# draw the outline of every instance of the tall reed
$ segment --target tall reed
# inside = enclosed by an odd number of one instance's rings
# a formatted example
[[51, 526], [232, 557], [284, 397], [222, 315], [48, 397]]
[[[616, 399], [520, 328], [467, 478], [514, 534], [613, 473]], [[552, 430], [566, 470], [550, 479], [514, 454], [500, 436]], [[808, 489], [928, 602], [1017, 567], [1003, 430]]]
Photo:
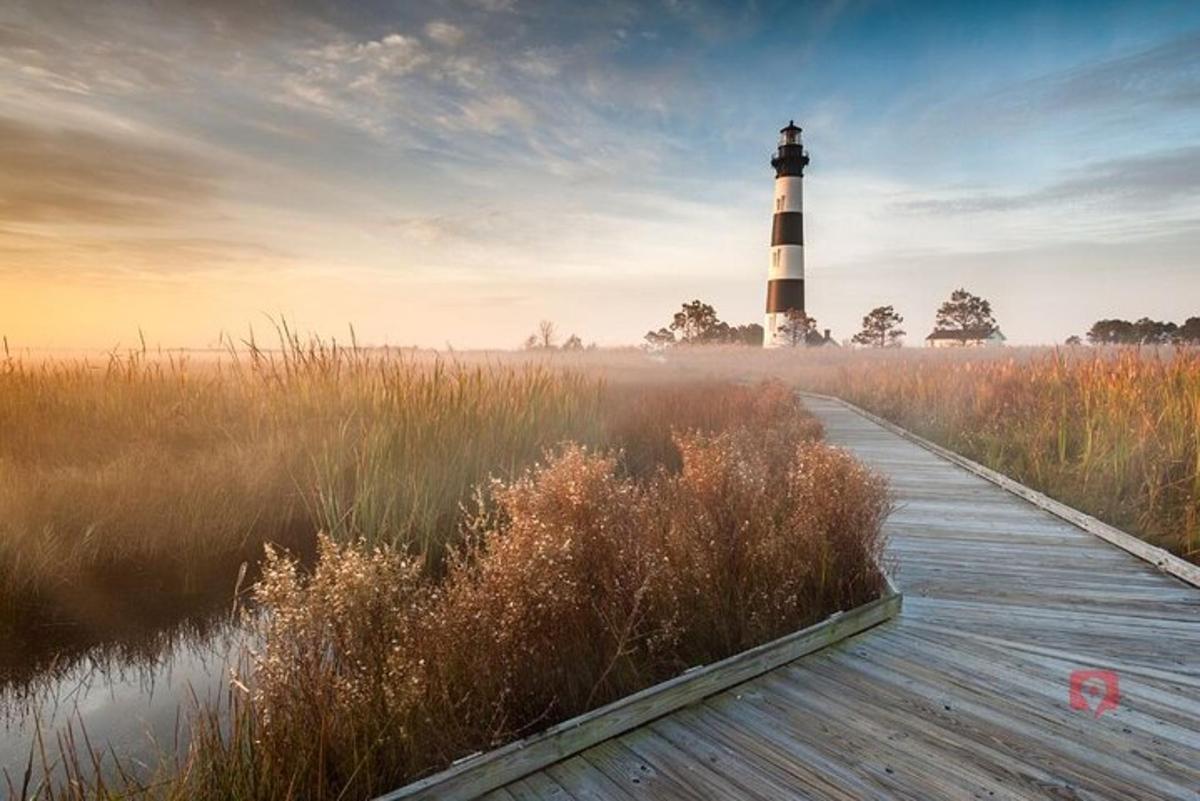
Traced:
[[49, 801], [136, 796], [166, 799], [359, 799], [388, 790], [473, 751], [496, 746], [681, 672], [763, 642], [879, 595], [884, 580], [878, 568], [888, 496], [882, 481], [844, 453], [819, 443], [821, 428], [783, 384], [757, 386], [701, 381], [604, 389], [603, 429], [608, 448], [561, 443], [536, 465], [486, 483], [475, 504], [459, 510], [460, 544], [448, 546], [443, 570], [433, 570], [404, 541], [322, 538], [312, 566], [272, 548], [255, 593], [258, 612], [248, 618], [257, 644], [232, 682], [225, 711], [200, 706], [191, 720], [189, 751], [150, 770], [125, 770], [106, 784], [96, 781], [97, 766], [65, 750], [60, 763], [42, 755], [43, 770], [61, 779], [19, 793]]
[[[395, 549], [325, 541], [311, 576], [292, 560], [273, 557], [258, 588], [262, 649], [255, 657], [231, 735], [210, 729], [193, 750], [183, 782], [192, 798], [369, 798], [477, 750], [492, 748], [706, 662], [740, 651], [876, 597], [884, 581], [877, 567], [888, 500], [882, 481], [845, 454], [815, 441], [820, 431], [784, 387], [742, 388], [730, 392], [756, 414], [716, 433], [676, 432], [678, 471], [663, 465], [633, 475], [618, 454], [565, 445], [514, 480], [491, 482], [485, 503], [464, 521], [469, 535], [440, 580]], [[704, 392], [689, 403], [702, 406]]]
[[387, 543], [439, 562], [445, 541], [456, 536], [457, 510], [476, 484], [492, 475], [510, 476], [564, 438], [601, 444], [600, 382], [583, 375], [531, 365], [469, 365], [386, 352], [359, 350], [290, 338], [276, 351], [232, 351], [216, 361], [199, 362], [138, 352], [102, 362], [33, 363], [12, 359], [0, 364], [0, 642], [20, 659], [0, 660], [4, 673], [23, 676], [42, 656], [60, 662], [64, 654], [99, 641], [151, 635], [185, 617], [228, 606], [243, 564], [256, 565], [267, 542], [301, 556], [312, 556], [320, 529], [342, 540]]
[[1026, 347], [934, 349], [914, 347], [879, 349], [831, 348], [765, 350], [742, 347], [680, 347], [651, 358], [634, 350], [574, 354], [557, 360], [579, 370], [602, 371], [610, 382], [635, 382], [651, 375], [656, 380], [775, 378], [796, 386], [842, 396], [1067, 503], [1196, 562], [1200, 560], [1200, 349], [1193, 347]]
[[919, 354], [848, 358], [795, 372], [803, 385], [841, 396], [1065, 502], [1194, 561], [1200, 561], [1200, 352], [1195, 349], [1084, 348], [1030, 352], [983, 351], [934, 357]]

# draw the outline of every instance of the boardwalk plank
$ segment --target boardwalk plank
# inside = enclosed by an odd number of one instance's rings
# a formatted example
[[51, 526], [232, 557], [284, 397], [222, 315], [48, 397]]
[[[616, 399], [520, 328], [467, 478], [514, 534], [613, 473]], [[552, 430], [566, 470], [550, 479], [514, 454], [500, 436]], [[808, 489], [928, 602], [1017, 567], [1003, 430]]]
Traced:
[[544, 772], [538, 772], [530, 775], [509, 785], [507, 789], [512, 793], [516, 801], [575, 801], [574, 797], [565, 789]]
[[803, 801], [811, 797], [802, 793], [793, 782], [781, 777], [767, 765], [748, 759], [737, 751], [719, 742], [705, 737], [703, 731], [693, 726], [685, 725], [683, 717], [669, 716], [649, 725], [650, 729], [688, 755], [693, 759], [697, 759], [759, 797], [770, 799], [795, 799]]
[[657, 734], [651, 727], [644, 727], [621, 737], [620, 742], [660, 771], [668, 775], [685, 788], [692, 797], [731, 798], [756, 799], [760, 801], [771, 801], [774, 797], [765, 783], [761, 781], [736, 782], [708, 762], [680, 749], [671, 742]]
[[[1200, 799], [1200, 591], [1054, 513], [831, 400], [808, 400], [831, 442], [847, 449], [889, 478], [898, 506], [887, 522], [888, 561], [906, 598], [901, 617], [600, 745], [545, 772], [571, 792], [593, 778], [591, 801], [657, 798], [950, 799]], [[1099, 717], [1070, 707], [1068, 689], [1071, 670], [1102, 667], [1118, 672], [1122, 697], [1118, 708]]]
[[587, 750], [582, 757], [634, 799], [661, 799], [665, 801], [691, 801], [694, 797], [687, 788], [669, 775], [660, 772], [617, 740], [609, 740]]

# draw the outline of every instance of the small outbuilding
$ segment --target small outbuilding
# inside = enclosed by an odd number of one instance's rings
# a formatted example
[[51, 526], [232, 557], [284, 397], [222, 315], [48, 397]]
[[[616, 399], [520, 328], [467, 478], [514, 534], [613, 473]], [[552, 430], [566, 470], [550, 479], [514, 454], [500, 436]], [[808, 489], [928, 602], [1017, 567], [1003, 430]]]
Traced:
[[935, 330], [925, 338], [928, 347], [967, 347], [1000, 346], [1005, 344], [1006, 338], [998, 327], [981, 329], [943, 329]]

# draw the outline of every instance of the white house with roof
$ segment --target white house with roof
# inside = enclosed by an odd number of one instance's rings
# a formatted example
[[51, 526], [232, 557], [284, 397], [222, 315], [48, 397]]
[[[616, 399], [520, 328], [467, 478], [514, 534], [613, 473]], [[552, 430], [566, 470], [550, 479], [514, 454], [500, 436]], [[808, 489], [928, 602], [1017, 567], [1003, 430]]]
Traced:
[[928, 347], [967, 347], [1004, 346], [1006, 338], [998, 327], [979, 329], [945, 329], [935, 330], [925, 338]]

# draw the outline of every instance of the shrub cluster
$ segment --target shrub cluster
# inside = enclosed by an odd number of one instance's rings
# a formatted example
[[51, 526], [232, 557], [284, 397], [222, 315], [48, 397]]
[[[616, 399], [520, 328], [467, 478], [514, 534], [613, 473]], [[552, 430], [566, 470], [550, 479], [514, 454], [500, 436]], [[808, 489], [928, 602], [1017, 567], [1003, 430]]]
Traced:
[[[880, 528], [888, 503], [884, 484], [847, 455], [820, 443], [821, 428], [782, 383], [752, 385], [675, 376], [609, 380], [532, 365], [457, 366], [297, 349], [281, 364], [261, 356], [230, 369], [163, 369], [139, 362], [106, 370], [10, 369], [0, 382], [0, 420], [23, 423], [21, 436], [0, 444], [0, 474], [15, 478], [0, 495], [14, 515], [0, 523], [0, 574], [10, 574], [33, 557], [65, 570], [29, 569], [8, 602], [37, 599], [41, 582], [64, 581], [100, 566], [138, 565], [188, 585], [216, 565], [235, 577], [226, 557], [269, 546], [247, 621], [253, 635], [223, 708], [199, 707], [182, 738], [188, 749], [156, 766], [132, 766], [117, 753], [118, 790], [103, 784], [100, 752], [90, 765], [77, 760], [92, 749], [61, 745], [58, 761], [37, 748], [43, 774], [67, 776], [28, 793], [19, 782], [8, 790], [17, 798], [323, 799], [368, 797], [489, 748], [869, 600], [881, 590]], [[96, 598], [138, 586], [130, 579], [92, 588]], [[71, 496], [90, 499], [87, 510], [71, 505]], [[155, 597], [169, 607], [169, 587]]]
[[679, 457], [671, 441], [672, 429], [718, 431], [790, 416], [796, 404], [782, 385], [758, 388], [717, 380], [668, 380], [648, 374], [631, 381], [604, 382], [594, 371], [531, 363], [455, 362], [294, 341], [277, 352], [228, 355], [217, 362], [159, 361], [139, 353], [104, 364], [0, 362], [0, 620], [0, 687], [66, 668], [101, 644], [152, 663], [169, 637], [203, 631], [213, 616], [226, 612], [236, 588], [251, 584], [266, 543], [312, 561], [319, 530], [339, 541], [385, 544], [425, 558], [427, 568], [440, 571], [444, 549], [458, 544], [460, 506], [488, 476], [512, 477], [563, 440], [623, 451], [621, 470], [646, 475], [662, 463], [677, 469]]
[[744, 431], [676, 436], [683, 467], [639, 479], [621, 474], [618, 456], [569, 445], [516, 480], [491, 486], [492, 505], [472, 522], [472, 533], [440, 582], [425, 577], [419, 563], [385, 546], [369, 549], [322, 538], [320, 559], [309, 577], [295, 561], [273, 555], [255, 592], [266, 613], [260, 620], [263, 649], [255, 658], [249, 696], [240, 703], [240, 737], [208, 737], [198, 744], [193, 778], [204, 777], [206, 786], [190, 788], [198, 798], [255, 788], [254, 798], [288, 797], [287, 788], [302, 787], [306, 798], [359, 798], [392, 788], [473, 751], [487, 749], [705, 663], [759, 644], [879, 595], [882, 579], [876, 563], [887, 496], [881, 481], [843, 453], [815, 441], [791, 441], [787, 447], [764, 448], [762, 438]]

